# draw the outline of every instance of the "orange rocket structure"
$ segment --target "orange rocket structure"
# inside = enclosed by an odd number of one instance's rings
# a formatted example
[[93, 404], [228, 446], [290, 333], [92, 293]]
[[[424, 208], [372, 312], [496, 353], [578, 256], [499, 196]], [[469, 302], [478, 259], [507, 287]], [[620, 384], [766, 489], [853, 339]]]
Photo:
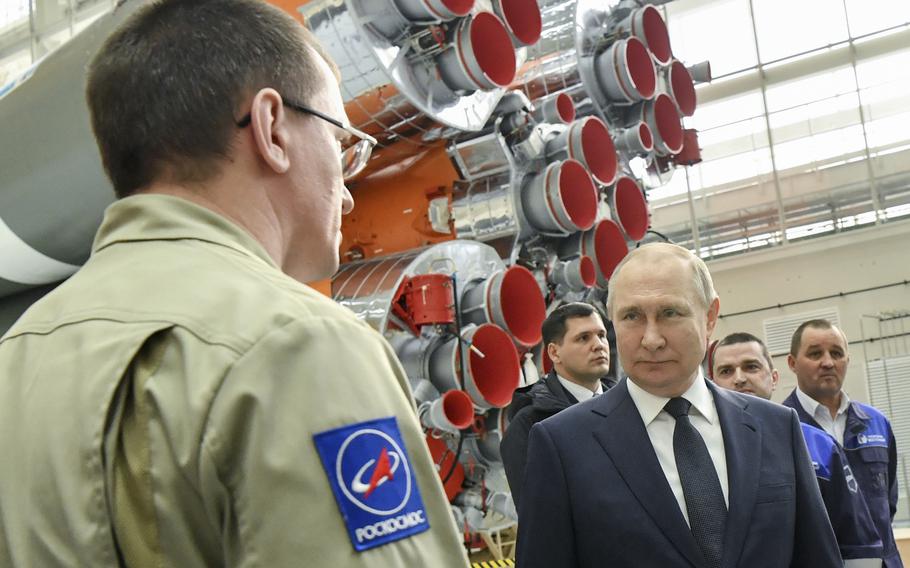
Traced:
[[[710, 80], [708, 66], [687, 67], [674, 57], [660, 8], [637, 0], [269, 0], [311, 29], [340, 68], [342, 94], [351, 123], [380, 141], [366, 170], [350, 184], [355, 210], [344, 219], [340, 271], [320, 288], [382, 333], [394, 348], [409, 378], [429, 446], [457, 518], [469, 534], [495, 519], [505, 523], [516, 517], [501, 464], [499, 442], [508, 422], [505, 410], [515, 388], [536, 380], [544, 366], [540, 327], [547, 311], [566, 301], [604, 302], [612, 271], [635, 243], [645, 238], [651, 226], [646, 189], [666, 183], [676, 165], [699, 162], [696, 132], [682, 129], [681, 119], [696, 111], [694, 80]], [[81, 84], [87, 57], [137, 2], [119, 7], [0, 91], [0, 119], [18, 138], [4, 142], [0, 156], [0, 244], [0, 314], [24, 310], [40, 289], [70, 275], [88, 257], [92, 236], [112, 195], [92, 143], [80, 89], [59, 87]], [[54, 137], [28, 125], [38, 104]], [[29, 214], [40, 200], [41, 222]]]

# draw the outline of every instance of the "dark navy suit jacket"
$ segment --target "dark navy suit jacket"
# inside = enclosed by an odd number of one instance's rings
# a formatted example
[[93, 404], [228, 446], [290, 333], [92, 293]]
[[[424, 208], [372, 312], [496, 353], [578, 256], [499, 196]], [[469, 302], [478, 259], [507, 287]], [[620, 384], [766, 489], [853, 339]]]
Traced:
[[[532, 427], [523, 498], [519, 509], [517, 565], [523, 568], [549, 567], [676, 568], [704, 566], [704, 561], [659, 464], [639, 412], [629, 394], [625, 379], [605, 394], [576, 405]], [[723, 568], [836, 568], [843, 565], [824, 506], [795, 411], [754, 397], [720, 389], [707, 382], [713, 394], [723, 434], [729, 481], [729, 510], [724, 541]]]

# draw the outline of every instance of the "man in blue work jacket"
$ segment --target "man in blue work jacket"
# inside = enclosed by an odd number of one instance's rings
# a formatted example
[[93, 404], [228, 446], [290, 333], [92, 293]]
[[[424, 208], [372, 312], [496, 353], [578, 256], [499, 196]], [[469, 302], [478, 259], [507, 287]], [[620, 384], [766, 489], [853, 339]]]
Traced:
[[[846, 568], [880, 568], [882, 564], [882, 543], [851, 468], [843, 451], [830, 435], [814, 426], [802, 423], [803, 434], [812, 460], [819, 486]], [[747, 333], [733, 333], [718, 342], [711, 353], [711, 373], [717, 386], [769, 399], [778, 382], [779, 375], [763, 342], [754, 335]]]
[[805, 322], [798, 327], [792, 338], [788, 365], [797, 378], [797, 389], [783, 402], [796, 410], [802, 422], [821, 428], [831, 435], [843, 449], [856, 478], [883, 544], [883, 565], [887, 568], [899, 568], [903, 566], [895, 542], [891, 523], [896, 510], [898, 496], [896, 443], [890, 423], [881, 412], [874, 408], [851, 400], [842, 388], [849, 360], [847, 340], [843, 332], [827, 320], [818, 319]]

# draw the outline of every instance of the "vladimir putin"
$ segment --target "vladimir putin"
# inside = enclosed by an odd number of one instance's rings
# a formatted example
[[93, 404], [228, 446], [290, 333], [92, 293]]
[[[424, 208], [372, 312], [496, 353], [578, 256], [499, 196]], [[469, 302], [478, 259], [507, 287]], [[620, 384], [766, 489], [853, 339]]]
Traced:
[[768, 567], [831, 568], [843, 566], [794, 411], [766, 401], [720, 389], [704, 380], [699, 367], [719, 313], [719, 302], [705, 263], [684, 248], [664, 243], [644, 245], [628, 254], [610, 279], [607, 309], [615, 328], [620, 362], [629, 376], [603, 395], [572, 407], [532, 427], [523, 493], [527, 496], [519, 512], [518, 563], [522, 568], [561, 567], [661, 568], [666, 567]]

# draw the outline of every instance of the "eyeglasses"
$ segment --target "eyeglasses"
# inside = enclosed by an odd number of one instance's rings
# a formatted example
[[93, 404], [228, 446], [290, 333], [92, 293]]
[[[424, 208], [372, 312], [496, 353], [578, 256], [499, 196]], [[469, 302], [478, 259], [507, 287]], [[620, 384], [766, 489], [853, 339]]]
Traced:
[[[349, 180], [361, 172], [366, 166], [372, 152], [373, 147], [377, 144], [377, 139], [355, 128], [344, 124], [338, 120], [318, 111], [284, 98], [283, 104], [289, 108], [298, 112], [315, 116], [343, 130], [358, 139], [355, 143], [344, 149], [341, 156], [342, 174], [344, 179]], [[252, 114], [248, 113], [235, 124], [240, 128], [244, 128], [250, 124]]]

